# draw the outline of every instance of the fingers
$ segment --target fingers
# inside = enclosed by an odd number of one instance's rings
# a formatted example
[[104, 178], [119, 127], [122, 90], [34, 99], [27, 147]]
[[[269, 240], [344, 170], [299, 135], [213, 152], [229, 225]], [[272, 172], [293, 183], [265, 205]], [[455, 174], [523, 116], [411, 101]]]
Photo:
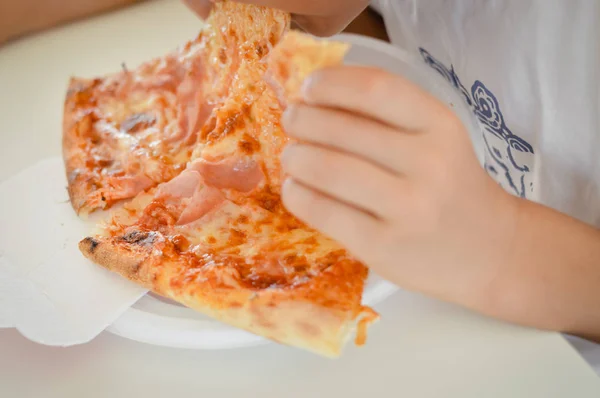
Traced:
[[184, 3], [194, 12], [202, 18], [205, 19], [209, 16], [212, 5], [212, 0], [183, 0]]
[[282, 119], [286, 134], [301, 141], [309, 142], [351, 153], [370, 161], [396, 173], [405, 173], [416, 163], [414, 159], [417, 155], [414, 147], [418, 143], [414, 134], [408, 134], [368, 118], [342, 111], [316, 107], [303, 104], [289, 106]]
[[351, 6], [364, 4], [368, 4], [368, 0], [331, 0], [327, 1], [317, 0], [237, 0], [238, 2], [243, 3], [269, 7], [283, 10], [293, 14], [317, 16], [329, 16], [342, 13], [347, 7], [356, 8]]
[[427, 131], [436, 120], [444, 120], [450, 111], [436, 99], [414, 84], [399, 76], [374, 68], [354, 66], [341, 66], [321, 70], [316, 72], [307, 79], [303, 87], [303, 98], [309, 105], [337, 108], [367, 116], [396, 128], [412, 131]]
[[[327, 2], [312, 0], [313, 1], [299, 0], [295, 1], [279, 0], [235, 0], [239, 3], [251, 4], [259, 6], [264, 6], [272, 8], [280, 9], [287, 12], [302, 15], [312, 15], [321, 16], [334, 14], [343, 9], [344, 1], [340, 0], [334, 0]], [[210, 10], [211, 4], [215, 0], [182, 0], [196, 12]]]
[[296, 144], [286, 147], [282, 157], [282, 164], [286, 172], [297, 181], [310, 188], [323, 193], [334, 199], [344, 202], [381, 219], [390, 217], [397, 212], [401, 181], [398, 177], [362, 159], [343, 153], [316, 146]]
[[309, 225], [318, 230], [348, 248], [352, 248], [353, 254], [361, 257], [368, 253], [372, 245], [372, 240], [381, 235], [383, 224], [373, 217], [357, 209], [328, 197], [311, 189], [289, 178], [284, 184], [282, 190], [283, 202], [287, 209]]

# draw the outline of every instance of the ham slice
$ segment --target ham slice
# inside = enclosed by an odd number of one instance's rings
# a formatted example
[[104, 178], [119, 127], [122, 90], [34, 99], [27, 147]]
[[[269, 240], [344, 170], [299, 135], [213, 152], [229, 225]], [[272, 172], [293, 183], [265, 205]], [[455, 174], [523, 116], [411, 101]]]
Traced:
[[181, 105], [179, 111], [179, 116], [178, 125], [179, 129], [178, 134], [168, 138], [169, 142], [177, 141], [181, 141], [185, 143], [191, 143], [195, 141], [197, 134], [210, 116], [214, 106], [208, 103], [201, 90], [198, 90], [199, 82], [191, 79], [185, 81], [180, 85], [178, 95]]
[[227, 199], [221, 189], [233, 189], [244, 193], [252, 191], [263, 181], [264, 175], [258, 163], [250, 158], [228, 158], [217, 162], [212, 162], [201, 159], [195, 161], [181, 174], [159, 188], [156, 198], [168, 200], [171, 208], [179, 210], [178, 226], [194, 222], [221, 205]]
[[182, 199], [191, 198], [196, 190], [201, 184], [201, 177], [198, 172], [191, 170], [186, 170], [167, 183], [160, 186], [157, 195], [158, 198], [165, 197], [176, 199]]
[[195, 191], [188, 204], [180, 216], [177, 222], [178, 225], [183, 225], [188, 224], [197, 220], [220, 206], [225, 200], [224, 194], [216, 188], [205, 185]]
[[107, 185], [111, 188], [110, 192], [104, 193], [105, 200], [112, 201], [130, 198], [149, 188], [154, 184], [153, 180], [142, 173], [130, 176], [111, 176], [106, 178]]
[[203, 87], [205, 84], [203, 78], [206, 74], [204, 62], [200, 60], [195, 60], [187, 74], [182, 79], [177, 88], [176, 94], [179, 105], [178, 112], [178, 128], [177, 133], [166, 138], [166, 142], [173, 142], [180, 141], [186, 144], [190, 144], [195, 142], [198, 133], [210, 116], [214, 107], [207, 97]]
[[108, 207], [120, 200], [132, 198], [149, 188], [154, 184], [153, 180], [141, 173], [131, 176], [112, 176], [106, 177], [106, 188], [97, 190], [87, 197], [86, 199], [90, 204], [90, 208], [103, 208]]
[[219, 189], [204, 184], [201, 176], [197, 171], [188, 169], [174, 179], [160, 187], [157, 196], [160, 199], [169, 199], [171, 208], [172, 207], [181, 211], [176, 225], [184, 225], [196, 221], [220, 205], [225, 201], [225, 197]]
[[202, 176], [203, 180], [206, 184], [216, 188], [225, 189], [232, 189], [246, 193], [251, 191], [257, 187], [264, 179], [264, 174], [259, 164], [253, 159], [248, 157], [240, 158], [231, 157], [220, 161], [213, 162], [202, 159], [196, 161], [190, 165], [190, 169], [196, 170]]

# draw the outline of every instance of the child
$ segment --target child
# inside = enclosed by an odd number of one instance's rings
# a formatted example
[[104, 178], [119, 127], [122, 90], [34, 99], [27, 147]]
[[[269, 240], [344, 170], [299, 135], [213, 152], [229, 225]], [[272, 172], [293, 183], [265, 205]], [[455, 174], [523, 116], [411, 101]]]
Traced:
[[[283, 156], [283, 165], [290, 176], [283, 189], [283, 200], [290, 211], [346, 246], [376, 272], [404, 288], [427, 294], [509, 322], [573, 334], [600, 342], [600, 98], [599, 2], [580, 0], [548, 3], [541, 0], [380, 0], [376, 5], [383, 14], [392, 42], [424, 60], [461, 93], [479, 121], [482, 132], [481, 149], [485, 154], [484, 168], [480, 166], [466, 129], [448, 108], [401, 77], [370, 68], [344, 66], [318, 72], [304, 84], [304, 104], [289, 107], [283, 121], [287, 132], [302, 143], [288, 147]], [[243, 0], [252, 3], [282, 8], [293, 13], [297, 24], [316, 35], [330, 35], [341, 30], [368, 5], [368, 0]], [[71, 5], [69, 18], [46, 13], [54, 23], [131, 0], [91, 1], [63, 0]], [[49, 19], [30, 19], [27, 26], [17, 29], [1, 20], [0, 41], [50, 25]], [[204, 17], [212, 4], [207, 0], [185, 0], [191, 8]], [[18, 12], [31, 1], [12, 2], [0, 0]], [[590, 359], [600, 364], [600, 355]]]
[[[529, 326], [573, 334], [600, 342], [600, 108], [600, 49], [595, 38], [600, 37], [600, 3], [592, 1], [555, 2], [508, 0], [381, 0], [376, 5], [385, 18], [391, 42], [423, 59], [459, 90], [481, 124], [485, 161], [483, 169], [478, 163], [467, 132], [448, 108], [405, 80], [378, 70], [346, 66], [318, 72], [304, 85], [304, 104], [289, 108], [284, 117], [285, 131], [302, 142], [286, 149], [283, 164], [290, 177], [283, 189], [284, 204], [299, 217], [339, 241], [378, 273], [402, 287], [443, 299], [500, 319]], [[314, 34], [329, 35], [339, 31], [369, 4], [364, 0], [244, 0], [291, 11], [297, 23]], [[187, 0], [191, 7], [204, 14], [210, 5], [207, 0]]]

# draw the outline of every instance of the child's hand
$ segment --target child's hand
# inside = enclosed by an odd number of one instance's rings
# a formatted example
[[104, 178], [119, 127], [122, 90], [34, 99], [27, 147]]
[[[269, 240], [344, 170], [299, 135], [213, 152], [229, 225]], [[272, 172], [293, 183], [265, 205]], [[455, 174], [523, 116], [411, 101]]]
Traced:
[[285, 113], [283, 121], [287, 133], [301, 142], [287, 147], [281, 160], [290, 177], [283, 186], [283, 200], [287, 208], [304, 221], [335, 239], [382, 276], [404, 287], [466, 305], [479, 297], [493, 279], [510, 245], [517, 201], [494, 183], [478, 163], [465, 128], [454, 114], [439, 101], [403, 78], [370, 68], [343, 66], [317, 72], [304, 83], [304, 103], [291, 106]]
[[[313, 34], [321, 36], [329, 36], [337, 33], [344, 29], [357, 15], [368, 6], [370, 0], [236, 0], [236, 1], [281, 9], [285, 11], [293, 13], [294, 20], [300, 27]], [[203, 18], [207, 17], [214, 0], [183, 0], [189, 7]]]

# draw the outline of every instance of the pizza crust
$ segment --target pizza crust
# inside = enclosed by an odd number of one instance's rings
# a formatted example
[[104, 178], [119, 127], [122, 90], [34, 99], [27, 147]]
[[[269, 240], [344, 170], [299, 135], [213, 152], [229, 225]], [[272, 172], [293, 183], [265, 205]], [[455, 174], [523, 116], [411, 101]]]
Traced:
[[71, 204], [77, 213], [84, 209], [86, 196], [89, 189], [90, 177], [83, 172], [85, 156], [81, 148], [81, 140], [78, 136], [89, 134], [92, 128], [92, 115], [81, 115], [77, 113], [78, 101], [82, 96], [86, 96], [88, 92], [95, 83], [91, 80], [71, 78], [69, 83], [65, 100], [63, 116], [63, 129], [62, 152], [67, 176], [68, 186], [67, 188]]
[[291, 30], [274, 49], [270, 55], [268, 60], [269, 74], [268, 78], [274, 83], [279, 95], [280, 100], [284, 103], [297, 101], [301, 100], [301, 88], [304, 81], [310, 74], [320, 69], [341, 64], [350, 47], [347, 43], [319, 40], [307, 35]]
[[347, 341], [358, 326], [357, 343], [364, 343], [364, 335], [368, 326], [379, 318], [370, 308], [361, 306], [360, 299], [365, 277], [365, 270], [363, 266], [353, 261], [337, 263], [304, 284], [294, 287], [276, 287], [260, 290], [241, 286], [234, 276], [198, 272], [193, 281], [181, 283], [182, 272], [190, 272], [185, 259], [174, 254], [172, 244], [158, 233], [152, 232], [113, 238], [87, 238], [80, 242], [80, 249], [85, 256], [95, 263], [157, 293], [222, 322], [248, 331], [286, 345], [302, 348], [327, 357], [338, 357]]

